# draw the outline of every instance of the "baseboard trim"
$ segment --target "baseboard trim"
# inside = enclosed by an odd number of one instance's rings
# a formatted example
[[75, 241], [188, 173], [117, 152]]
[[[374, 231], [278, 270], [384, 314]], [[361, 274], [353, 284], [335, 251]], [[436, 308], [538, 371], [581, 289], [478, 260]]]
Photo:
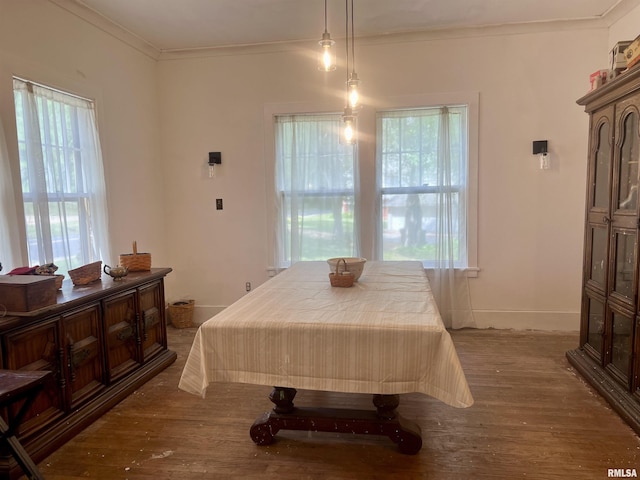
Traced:
[[580, 312], [531, 311], [512, 311], [490, 310], [473, 310], [476, 328], [514, 329], [519, 330], [565, 331], [570, 332], [577, 332], [580, 328]]

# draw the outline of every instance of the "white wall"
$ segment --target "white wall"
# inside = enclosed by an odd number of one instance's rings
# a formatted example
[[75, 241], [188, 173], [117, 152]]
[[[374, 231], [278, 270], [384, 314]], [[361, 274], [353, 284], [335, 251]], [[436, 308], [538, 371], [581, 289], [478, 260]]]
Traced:
[[[470, 280], [473, 306], [479, 326], [578, 330], [580, 301], [588, 117], [574, 101], [587, 92], [589, 75], [607, 55], [607, 28], [577, 30], [482, 31], [477, 36], [443, 39], [407, 37], [362, 41], [358, 44], [358, 71], [370, 109], [376, 98], [406, 95], [465, 91], [480, 92], [479, 186], [479, 277]], [[246, 280], [258, 285], [267, 279], [266, 187], [263, 112], [265, 105], [282, 102], [331, 103], [341, 110], [342, 101], [331, 92], [342, 92], [344, 73], [328, 77], [315, 69], [314, 60], [301, 49], [282, 47], [278, 52], [272, 49], [159, 61], [159, 81], [162, 128], [162, 153], [167, 175], [167, 216], [169, 224], [168, 238], [177, 294], [195, 298], [208, 313], [243, 296]], [[533, 140], [548, 139], [554, 168], [541, 172], [531, 150]], [[223, 151], [223, 164], [216, 179], [207, 179], [203, 170], [208, 150]], [[223, 198], [226, 206], [222, 212], [214, 210], [214, 198]]]
[[103, 151], [107, 186], [109, 192], [110, 224], [112, 256], [103, 261], [114, 266], [118, 261], [118, 254], [131, 252], [131, 240], [138, 240], [139, 250], [152, 252], [152, 263], [157, 266], [169, 265], [166, 247], [163, 188], [158, 131], [158, 102], [156, 82], [156, 61], [128, 46], [47, 0], [0, 0], [0, 112], [6, 132], [9, 151], [14, 169], [13, 175], [16, 186], [20, 184], [19, 176], [11, 77], [17, 75], [95, 99], [97, 103], [99, 128]]
[[[175, 268], [167, 280], [167, 300], [189, 297], [197, 300], [200, 320], [242, 296], [247, 280], [256, 286], [267, 279], [266, 189], [263, 114], [266, 104], [293, 102], [328, 103], [341, 110], [344, 75], [324, 76], [315, 69], [314, 60], [296, 45], [163, 58], [159, 63], [46, 0], [0, 0], [0, 112], [9, 139], [15, 138], [10, 77], [15, 74], [97, 98], [108, 185], [113, 254], [130, 251], [130, 241], [136, 239], [142, 249], [152, 252], [154, 265]], [[581, 28], [573, 25], [565, 29], [541, 27], [483, 30], [441, 38], [415, 35], [362, 41], [358, 45], [358, 71], [370, 106], [381, 97], [469, 91], [480, 93], [478, 236], [479, 277], [470, 280], [473, 306], [479, 326], [577, 330], [579, 317], [588, 117], [574, 101], [588, 90], [588, 74], [606, 64], [610, 32], [605, 28]], [[549, 139], [553, 165], [551, 171], [540, 171], [530, 149], [532, 140]], [[224, 160], [215, 179], [207, 178], [205, 165], [208, 151], [222, 151]], [[215, 211], [215, 198], [224, 198], [224, 211]], [[10, 151], [17, 166], [16, 144], [10, 140]], [[371, 150], [365, 147], [367, 161], [373, 165]]]

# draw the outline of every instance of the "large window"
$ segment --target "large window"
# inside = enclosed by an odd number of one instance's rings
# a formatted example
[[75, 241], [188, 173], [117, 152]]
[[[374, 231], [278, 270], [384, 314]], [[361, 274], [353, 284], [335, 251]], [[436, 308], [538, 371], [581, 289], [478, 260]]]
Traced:
[[102, 160], [95, 119], [94, 105], [92, 101], [15, 78], [14, 91], [23, 197], [29, 261], [30, 265], [50, 263], [55, 263], [63, 273], [70, 269], [107, 257], [109, 253], [108, 240], [106, 195]]
[[358, 255], [373, 260], [419, 260], [428, 268], [464, 270], [467, 277], [477, 275], [477, 185], [478, 93], [469, 93], [423, 95], [378, 99], [378, 108], [365, 107], [358, 114], [358, 146], [352, 147], [339, 144], [340, 114], [303, 114], [298, 112], [322, 112], [322, 106], [302, 104], [265, 106], [267, 158], [274, 160], [267, 163], [268, 179], [276, 178], [275, 189], [269, 188], [270, 209], [268, 246], [273, 255], [274, 272], [298, 260], [323, 260], [330, 257]]
[[275, 115], [276, 191], [277, 197], [277, 267], [284, 267], [301, 260], [322, 260], [337, 256], [351, 256], [357, 254], [357, 224], [354, 212], [357, 172], [355, 165], [354, 147], [340, 144], [338, 136], [342, 118], [337, 114], [320, 115]]
[[435, 108], [413, 109], [379, 112], [377, 116], [377, 163], [379, 178], [379, 192], [381, 232], [381, 257], [385, 260], [422, 260], [427, 267], [437, 265], [439, 257], [445, 256], [451, 259], [456, 267], [466, 267], [466, 200], [468, 156], [467, 151], [467, 106], [449, 106]]

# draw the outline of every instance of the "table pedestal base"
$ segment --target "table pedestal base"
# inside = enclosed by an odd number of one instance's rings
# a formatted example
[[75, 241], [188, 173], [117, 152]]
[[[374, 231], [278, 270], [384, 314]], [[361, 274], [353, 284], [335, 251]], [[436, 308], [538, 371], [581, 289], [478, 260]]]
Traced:
[[269, 397], [275, 405], [272, 411], [266, 413], [255, 421], [250, 430], [251, 439], [258, 445], [268, 445], [274, 442], [275, 436], [279, 430], [295, 430], [380, 435], [385, 435], [398, 445], [400, 452], [407, 454], [416, 454], [422, 447], [421, 429], [418, 425], [401, 417], [396, 411], [399, 404], [399, 395], [374, 395], [373, 402], [376, 407], [375, 411], [328, 408], [294, 407], [293, 400], [297, 391], [291, 388], [275, 387]]

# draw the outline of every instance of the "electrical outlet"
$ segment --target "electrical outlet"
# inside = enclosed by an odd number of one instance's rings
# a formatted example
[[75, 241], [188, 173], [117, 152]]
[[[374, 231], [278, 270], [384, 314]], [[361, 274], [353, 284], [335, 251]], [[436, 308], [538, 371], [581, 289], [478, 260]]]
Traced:
[[223, 201], [220, 197], [220, 199], [216, 199], [216, 209], [218, 210], [222, 210], [223, 208]]
[[247, 292], [251, 291], [251, 284], [250, 282], [246, 282], [246, 283], [245, 287]]

